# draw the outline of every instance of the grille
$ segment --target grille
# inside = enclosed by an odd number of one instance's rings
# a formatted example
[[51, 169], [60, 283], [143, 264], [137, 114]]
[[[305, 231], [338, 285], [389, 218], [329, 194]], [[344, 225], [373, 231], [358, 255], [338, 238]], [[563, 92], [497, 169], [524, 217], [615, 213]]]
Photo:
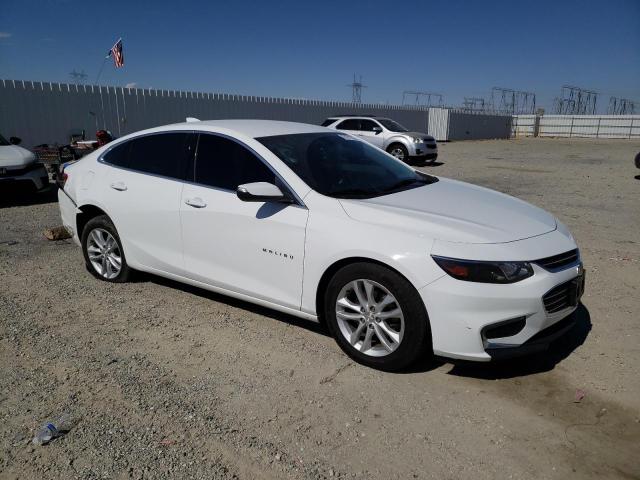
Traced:
[[580, 276], [570, 281], [564, 283], [554, 288], [543, 296], [543, 302], [547, 313], [555, 313], [568, 307], [577, 306], [584, 289], [584, 277]]
[[579, 259], [579, 250], [575, 249], [561, 254], [537, 260], [531, 262], [536, 264], [549, 271], [554, 272], [561, 270], [568, 266], [575, 264]]

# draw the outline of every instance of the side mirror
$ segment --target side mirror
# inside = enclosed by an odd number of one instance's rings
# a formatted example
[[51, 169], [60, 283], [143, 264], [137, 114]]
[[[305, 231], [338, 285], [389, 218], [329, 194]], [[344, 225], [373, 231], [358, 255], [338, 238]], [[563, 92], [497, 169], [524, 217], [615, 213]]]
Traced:
[[246, 202], [270, 202], [293, 203], [292, 199], [287, 196], [275, 185], [265, 182], [255, 182], [237, 186], [236, 194], [239, 199]]
[[14, 136], [15, 137], [10, 137], [9, 142], [13, 145], [19, 145], [22, 141], [22, 139]]
[[382, 132], [382, 128], [377, 126], [375, 126], [372, 131], [377, 135]]

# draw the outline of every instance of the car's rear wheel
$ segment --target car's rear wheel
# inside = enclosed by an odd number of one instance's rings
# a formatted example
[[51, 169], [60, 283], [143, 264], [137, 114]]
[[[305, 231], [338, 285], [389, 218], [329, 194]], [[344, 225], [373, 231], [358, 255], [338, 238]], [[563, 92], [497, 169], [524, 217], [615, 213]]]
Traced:
[[100, 215], [88, 221], [83, 230], [81, 238], [84, 257], [88, 270], [98, 279], [111, 282], [125, 282], [129, 279], [131, 272], [126, 260], [118, 232], [107, 215]]
[[352, 358], [358, 362], [374, 368], [390, 371], [400, 370], [415, 362], [419, 357], [431, 350], [431, 339], [427, 314], [423, 303], [417, 291], [406, 279], [394, 271], [383, 266], [370, 263], [354, 263], [344, 267], [335, 274], [329, 283], [325, 297], [324, 314], [329, 328], [339, 346]]
[[407, 148], [403, 145], [399, 143], [395, 143], [388, 147], [387, 152], [394, 156], [399, 160], [406, 162], [409, 160], [409, 156]]

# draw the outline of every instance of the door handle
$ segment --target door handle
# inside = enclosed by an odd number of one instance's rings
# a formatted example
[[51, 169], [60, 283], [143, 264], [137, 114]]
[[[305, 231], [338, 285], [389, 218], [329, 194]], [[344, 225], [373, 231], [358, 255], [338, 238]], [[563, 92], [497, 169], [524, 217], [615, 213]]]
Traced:
[[110, 185], [111, 188], [118, 191], [125, 191], [127, 190], [127, 186], [121, 181], [117, 181], [119, 182], [115, 182]]
[[207, 206], [207, 205], [202, 199], [198, 197], [193, 197], [195, 198], [189, 198], [185, 200], [186, 204], [195, 208], [203, 208]]

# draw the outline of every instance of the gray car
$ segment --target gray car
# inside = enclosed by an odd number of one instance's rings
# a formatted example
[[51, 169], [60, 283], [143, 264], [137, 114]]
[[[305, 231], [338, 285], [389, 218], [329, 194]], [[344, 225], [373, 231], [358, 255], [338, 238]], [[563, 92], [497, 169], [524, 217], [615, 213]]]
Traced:
[[358, 137], [386, 151], [397, 158], [408, 163], [413, 160], [423, 163], [427, 161], [433, 162], [437, 159], [438, 153], [437, 144], [434, 138], [424, 133], [410, 131], [395, 121], [388, 118], [369, 116], [334, 116], [326, 119], [321, 125], [329, 128], [341, 130]]

